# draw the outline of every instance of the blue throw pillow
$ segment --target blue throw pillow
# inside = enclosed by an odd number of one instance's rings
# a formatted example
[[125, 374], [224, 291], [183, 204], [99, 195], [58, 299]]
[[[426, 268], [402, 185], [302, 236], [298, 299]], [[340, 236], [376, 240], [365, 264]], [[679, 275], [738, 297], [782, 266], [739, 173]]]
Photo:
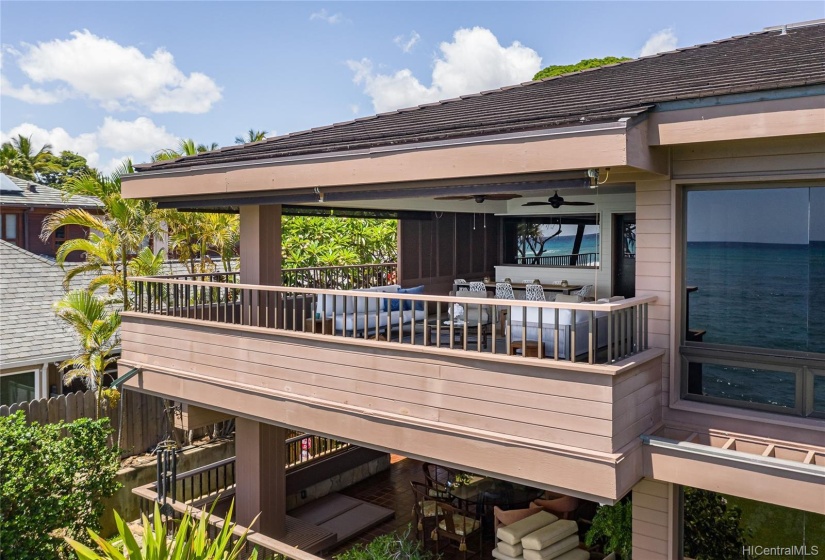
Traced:
[[[424, 292], [424, 285], [420, 285], [412, 288], [400, 289], [398, 293], [415, 294], [422, 295]], [[424, 301], [415, 301], [415, 311], [424, 311]], [[403, 303], [403, 310], [407, 311], [412, 309], [412, 301], [406, 300]]]

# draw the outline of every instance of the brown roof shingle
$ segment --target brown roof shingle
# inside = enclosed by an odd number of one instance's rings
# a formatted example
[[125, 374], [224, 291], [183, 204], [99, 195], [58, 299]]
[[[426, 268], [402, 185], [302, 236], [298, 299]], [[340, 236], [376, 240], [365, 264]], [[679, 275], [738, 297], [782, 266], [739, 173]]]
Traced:
[[825, 83], [825, 23], [789, 28], [786, 35], [778, 31], [764, 31], [590, 70], [391, 112], [269, 139], [261, 142], [226, 148], [180, 159], [136, 166], [138, 170], [162, 170], [317, 153], [370, 148], [374, 147], [544, 128], [576, 122], [593, 122], [635, 115], [657, 103], [729, 94], [762, 91]]

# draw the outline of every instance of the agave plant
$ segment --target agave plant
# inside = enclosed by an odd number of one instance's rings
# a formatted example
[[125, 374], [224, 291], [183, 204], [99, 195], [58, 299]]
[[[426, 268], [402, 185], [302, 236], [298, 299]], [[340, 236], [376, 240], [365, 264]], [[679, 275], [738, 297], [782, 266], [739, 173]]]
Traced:
[[[130, 528], [115, 511], [114, 515], [121, 543], [118, 547], [88, 528], [89, 536], [97, 545], [100, 552], [95, 551], [83, 544], [70, 538], [65, 539], [74, 550], [80, 560], [161, 560], [238, 560], [244, 546], [248, 530], [236, 538], [233, 533], [234, 523], [225, 523], [214, 540], [208, 537], [209, 518], [212, 512], [204, 513], [199, 520], [195, 521], [187, 510], [173, 535], [169, 537], [162, 522], [158, 504], [155, 504], [153, 522], [142, 514], [142, 544], [138, 544], [138, 540]], [[257, 550], [253, 550], [249, 560], [257, 560]], [[227, 520], [232, 516], [233, 502], [230, 506]]]

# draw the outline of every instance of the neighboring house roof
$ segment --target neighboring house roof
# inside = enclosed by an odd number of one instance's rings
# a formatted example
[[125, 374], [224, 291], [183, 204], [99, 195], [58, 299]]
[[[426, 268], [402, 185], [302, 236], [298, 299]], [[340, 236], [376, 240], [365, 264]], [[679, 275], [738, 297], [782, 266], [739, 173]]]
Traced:
[[34, 254], [0, 239], [0, 369], [65, 359], [73, 355], [78, 349], [78, 343], [72, 330], [58, 319], [52, 309], [52, 305], [64, 295], [63, 283], [64, 271], [52, 261]]
[[374, 147], [545, 128], [572, 123], [602, 121], [634, 116], [659, 103], [739, 93], [763, 91], [825, 83], [825, 23], [816, 23], [782, 30], [769, 30], [589, 70], [354, 120], [240, 146], [233, 146], [189, 157], [135, 166], [138, 171], [160, 170], [249, 161], [306, 154], [370, 148]]
[[101, 202], [96, 198], [77, 195], [64, 200], [64, 192], [54, 188], [11, 176], [0, 174], [6, 179], [10, 180], [18, 189], [11, 188], [7, 181], [3, 180], [0, 187], [0, 205], [5, 206], [55, 208], [75, 208], [96, 209], [102, 206]]

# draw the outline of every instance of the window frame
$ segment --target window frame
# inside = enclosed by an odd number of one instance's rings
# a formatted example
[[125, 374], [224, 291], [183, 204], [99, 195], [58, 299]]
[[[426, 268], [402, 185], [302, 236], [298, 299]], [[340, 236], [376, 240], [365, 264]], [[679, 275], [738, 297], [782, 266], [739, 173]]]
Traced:
[[[813, 352], [700, 342], [687, 340], [688, 329], [687, 314], [689, 296], [687, 292], [688, 194], [696, 191], [745, 190], [791, 188], [825, 188], [821, 181], [812, 182], [803, 180], [793, 183], [706, 183], [698, 184], [684, 183], [678, 185], [677, 199], [680, 203], [675, 215], [680, 221], [677, 231], [681, 234], [678, 246], [680, 272], [677, 277], [676, 286], [681, 297], [678, 319], [678, 355], [676, 359], [679, 366], [679, 398], [686, 401], [699, 402], [736, 408], [813, 418], [825, 418], [825, 411], [814, 411], [814, 378], [825, 377], [825, 354]], [[690, 363], [697, 363], [788, 372], [796, 374], [795, 389], [795, 404], [794, 408], [688, 393], [689, 369]]]
[[[34, 378], [34, 400], [37, 400], [41, 398], [42, 390], [42, 371], [37, 368], [32, 369], [25, 369], [17, 371], [12, 371], [0, 373], [0, 377], [8, 377], [29, 374], [33, 374]], [[7, 405], [7, 406], [11, 406], [20, 402], [31, 402], [29, 401], [16, 401]]]
[[[602, 227], [601, 212], [596, 211], [591, 213], [582, 213], [538, 214], [512, 215], [502, 216], [501, 239], [501, 250], [502, 254], [501, 265], [505, 266], [534, 267], [563, 269], [601, 270], [603, 256], [602, 246], [604, 233]], [[592, 223], [585, 223], [585, 227], [589, 225], [598, 227], [598, 265], [578, 265], [531, 264], [514, 262], [507, 262], [506, 258], [508, 250], [507, 246], [508, 240], [508, 223], [515, 223], [532, 220], [539, 221], [547, 220], [548, 225], [555, 219], [561, 220], [563, 225], [576, 225], [576, 223], [564, 224], [564, 220], [592, 220]], [[588, 253], [577, 253], [583, 255]], [[516, 256], [519, 250], [516, 249]]]

